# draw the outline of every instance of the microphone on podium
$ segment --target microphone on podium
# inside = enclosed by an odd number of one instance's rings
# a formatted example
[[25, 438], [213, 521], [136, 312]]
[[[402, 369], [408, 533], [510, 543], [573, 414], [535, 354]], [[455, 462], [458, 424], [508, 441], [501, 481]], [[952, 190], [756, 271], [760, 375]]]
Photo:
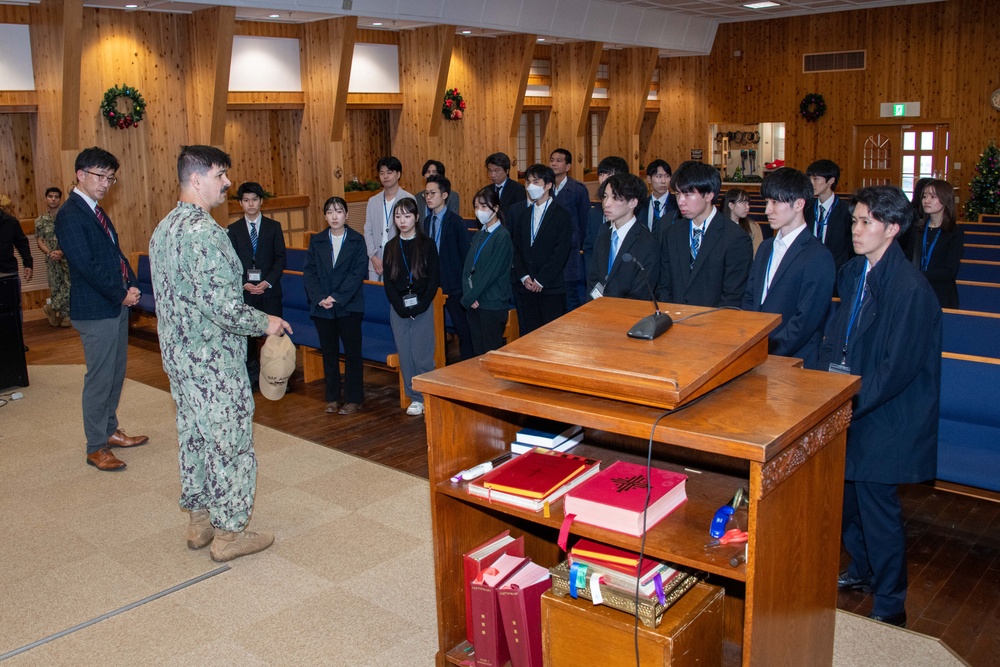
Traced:
[[635, 263], [642, 275], [646, 284], [655, 310], [654, 314], [644, 317], [631, 328], [626, 334], [630, 337], [648, 340], [653, 340], [661, 335], [671, 327], [673, 322], [669, 315], [661, 312], [644, 268], [640, 262], [628, 252], [621, 256], [622, 263]]

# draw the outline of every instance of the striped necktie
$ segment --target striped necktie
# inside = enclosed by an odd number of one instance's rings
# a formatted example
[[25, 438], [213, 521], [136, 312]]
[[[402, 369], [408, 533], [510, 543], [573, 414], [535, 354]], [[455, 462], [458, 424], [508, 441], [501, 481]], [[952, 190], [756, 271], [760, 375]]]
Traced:
[[256, 254], [258, 245], [258, 241], [257, 222], [250, 222], [250, 238], [253, 250], [254, 255]]
[[691, 251], [691, 261], [690, 268], [693, 268], [701, 243], [704, 232], [704, 228], [695, 228], [692, 230]]
[[[110, 222], [102, 208], [98, 204], [95, 208], [95, 214], [104, 231], [106, 232], [111, 240], [117, 247], [117, 243], [110, 229]], [[124, 260], [120, 257], [120, 269], [124, 283], [128, 283], [128, 275]]]

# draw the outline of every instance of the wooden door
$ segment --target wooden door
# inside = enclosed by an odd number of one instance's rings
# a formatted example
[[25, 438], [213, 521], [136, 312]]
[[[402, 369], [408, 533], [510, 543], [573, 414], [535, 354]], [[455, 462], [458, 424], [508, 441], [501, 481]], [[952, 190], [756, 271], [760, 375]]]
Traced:
[[879, 185], [899, 185], [901, 173], [901, 138], [900, 125], [859, 125], [854, 127], [853, 166], [854, 182], [860, 187]]
[[949, 164], [948, 163], [949, 133], [947, 124], [926, 124], [922, 125], [901, 125], [901, 178], [900, 185], [908, 197], [912, 196], [914, 183], [921, 178], [937, 178], [947, 180]]

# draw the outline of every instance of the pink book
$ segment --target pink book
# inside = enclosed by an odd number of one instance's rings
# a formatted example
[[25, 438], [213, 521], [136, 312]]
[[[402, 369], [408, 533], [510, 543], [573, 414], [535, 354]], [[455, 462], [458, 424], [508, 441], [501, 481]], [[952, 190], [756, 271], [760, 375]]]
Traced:
[[[647, 489], [646, 466], [623, 461], [618, 461], [569, 492], [564, 501], [564, 515], [576, 514], [575, 521], [639, 537], [642, 533], [643, 521], [643, 508]], [[645, 528], [651, 528], [686, 500], [686, 475], [654, 467], [650, 469], [650, 497]]]

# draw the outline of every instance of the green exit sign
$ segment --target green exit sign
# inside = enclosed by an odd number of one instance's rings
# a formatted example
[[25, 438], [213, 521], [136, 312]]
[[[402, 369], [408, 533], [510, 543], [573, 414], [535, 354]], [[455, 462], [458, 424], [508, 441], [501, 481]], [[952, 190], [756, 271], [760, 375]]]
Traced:
[[893, 117], [901, 117], [905, 115], [905, 104], [893, 104]]

